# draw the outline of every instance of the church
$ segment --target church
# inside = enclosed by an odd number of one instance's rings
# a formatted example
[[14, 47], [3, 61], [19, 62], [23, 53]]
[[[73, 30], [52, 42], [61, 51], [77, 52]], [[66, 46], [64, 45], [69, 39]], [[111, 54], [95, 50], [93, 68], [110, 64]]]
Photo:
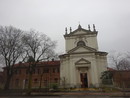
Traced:
[[107, 52], [103, 52], [98, 50], [98, 43], [97, 38], [98, 32], [95, 28], [95, 25], [93, 25], [93, 30], [90, 29], [90, 25], [88, 25], [88, 29], [85, 29], [79, 24], [78, 28], [76, 30], [72, 31], [71, 26], [69, 31], [69, 33], [66, 27], [65, 32], [65, 36], [64, 34], [65, 42], [65, 47], [66, 53], [59, 56], [60, 58], [60, 73], [61, 85], [66, 87], [67, 88], [76, 88], [83, 87], [81, 88], [95, 87], [99, 87], [101, 83], [101, 78], [100, 80], [101, 74], [101, 72], [107, 70]]

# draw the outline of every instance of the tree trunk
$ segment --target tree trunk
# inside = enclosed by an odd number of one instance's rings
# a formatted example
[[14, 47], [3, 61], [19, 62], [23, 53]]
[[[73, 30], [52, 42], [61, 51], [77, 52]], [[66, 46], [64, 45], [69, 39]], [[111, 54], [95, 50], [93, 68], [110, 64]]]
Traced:
[[40, 79], [39, 89], [41, 89], [42, 82], [42, 78], [43, 74], [42, 76], [41, 74]]
[[6, 76], [5, 85], [4, 86], [4, 90], [8, 90], [10, 87], [10, 82], [12, 77], [12, 73], [11, 69], [7, 69]]
[[10, 87], [10, 83], [12, 75], [7, 75], [7, 78], [5, 82], [4, 89], [4, 90], [8, 90]]
[[29, 73], [29, 79], [28, 88], [27, 95], [31, 95], [32, 89], [32, 73]]

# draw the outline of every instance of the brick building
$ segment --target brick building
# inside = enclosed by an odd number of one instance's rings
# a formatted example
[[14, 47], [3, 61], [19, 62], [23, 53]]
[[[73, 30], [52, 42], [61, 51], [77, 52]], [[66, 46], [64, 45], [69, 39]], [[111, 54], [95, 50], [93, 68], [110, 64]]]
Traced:
[[122, 87], [125, 88], [130, 88], [130, 70], [116, 70], [112, 68], [108, 68], [110, 67], [106, 68], [108, 69], [108, 71], [112, 72], [113, 76], [112, 75], [113, 84], [114, 86], [122, 88]]
[[[59, 84], [60, 78], [60, 61], [46, 61], [44, 62], [39, 62], [34, 70], [32, 77], [32, 88], [39, 88], [41, 82], [41, 87], [43, 88], [49, 86], [54, 83]], [[11, 81], [10, 85], [10, 89], [23, 89], [27, 88], [28, 84], [29, 73], [28, 72], [29, 64], [27, 63], [18, 63], [20, 64], [16, 64], [14, 67], [14, 71]], [[6, 78], [6, 68], [4, 68], [4, 72], [3, 72]]]
[[116, 87], [120, 87], [123, 88], [121, 87], [126, 88], [130, 88], [130, 71], [127, 70], [123, 71], [125, 70], [121, 71], [112, 71], [113, 75], [113, 85], [115, 85]]

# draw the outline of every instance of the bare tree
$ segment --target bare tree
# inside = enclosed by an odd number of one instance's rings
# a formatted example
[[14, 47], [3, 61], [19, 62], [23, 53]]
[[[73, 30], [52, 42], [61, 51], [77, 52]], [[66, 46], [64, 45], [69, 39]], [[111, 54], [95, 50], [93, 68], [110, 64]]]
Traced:
[[109, 56], [109, 60], [111, 63], [112, 67], [116, 70], [130, 70], [130, 60], [126, 54], [124, 53], [118, 53], [116, 52], [110, 55]]
[[[25, 58], [28, 59], [29, 67], [29, 71], [28, 69], [29, 75], [29, 79], [28, 90], [28, 94], [31, 94], [32, 80], [32, 76], [34, 69], [35, 71], [35, 67], [36, 67], [38, 62], [47, 60], [54, 57], [55, 55], [54, 49], [56, 45], [56, 42], [51, 40], [50, 38], [43, 34], [41, 34], [33, 30], [31, 30], [31, 31], [25, 34], [23, 38], [23, 42], [25, 46], [25, 52], [26, 50]], [[24, 58], [23, 60], [25, 60]]]
[[22, 31], [19, 29], [15, 28], [11, 26], [4, 26], [6, 27], [0, 26], [0, 56], [4, 61], [4, 62], [6, 69], [6, 77], [7, 75], [6, 79], [4, 89], [7, 89], [5, 90], [9, 89], [10, 81], [13, 74], [13, 69], [14, 65], [19, 59], [22, 53], [24, 52], [22, 48], [23, 48], [23, 46], [21, 40], [23, 32], [24, 31]]
[[129, 62], [128, 58], [125, 58], [120, 61], [119, 62], [118, 67], [117, 65], [118, 69], [119, 70], [130, 70], [130, 60]]

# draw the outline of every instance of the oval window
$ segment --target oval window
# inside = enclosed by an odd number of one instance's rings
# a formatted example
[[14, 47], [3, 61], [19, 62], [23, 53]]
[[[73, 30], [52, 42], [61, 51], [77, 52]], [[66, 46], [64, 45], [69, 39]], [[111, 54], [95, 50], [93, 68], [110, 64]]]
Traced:
[[85, 46], [85, 42], [83, 41], [79, 41], [77, 44], [77, 46]]

